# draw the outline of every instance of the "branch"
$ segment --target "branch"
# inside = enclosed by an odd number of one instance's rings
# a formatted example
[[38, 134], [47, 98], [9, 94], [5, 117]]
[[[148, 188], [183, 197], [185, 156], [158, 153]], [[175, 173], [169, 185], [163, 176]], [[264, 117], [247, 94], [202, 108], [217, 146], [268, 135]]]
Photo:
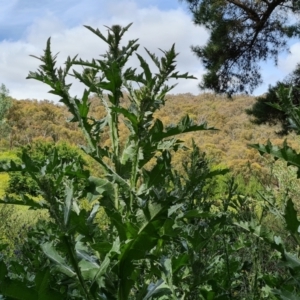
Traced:
[[260, 21], [260, 19], [257, 13], [252, 9], [244, 4], [239, 1], [241, 0], [227, 0], [228, 2], [233, 4], [237, 6], [246, 12], [249, 18], [256, 23], [259, 23]]

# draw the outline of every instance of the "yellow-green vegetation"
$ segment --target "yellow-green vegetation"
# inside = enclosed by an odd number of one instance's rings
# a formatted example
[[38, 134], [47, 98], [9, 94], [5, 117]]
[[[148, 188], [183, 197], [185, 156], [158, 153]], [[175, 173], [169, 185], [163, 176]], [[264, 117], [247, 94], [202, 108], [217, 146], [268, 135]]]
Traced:
[[11, 151], [5, 150], [7, 151], [0, 151], [0, 161], [7, 160], [14, 160], [18, 159], [17, 152], [15, 151]]
[[[34, 225], [39, 219], [47, 217], [47, 211], [39, 211], [29, 210], [28, 207], [18, 205], [4, 204], [0, 204], [0, 239], [3, 243], [7, 243], [8, 247], [5, 252], [8, 256], [12, 255], [13, 250], [17, 248], [22, 244], [25, 237], [27, 233], [29, 227]], [[16, 162], [20, 160], [17, 154], [17, 149], [10, 151], [4, 151], [0, 152], [0, 161], [8, 161], [12, 160]], [[9, 174], [5, 173], [0, 173], [0, 197], [4, 196], [9, 184]]]
[[[261, 161], [257, 152], [247, 147], [247, 144], [257, 142], [264, 142], [269, 138], [275, 141], [275, 143], [280, 143], [284, 140], [278, 137], [275, 132], [281, 127], [263, 125], [259, 126], [251, 123], [249, 118], [245, 112], [246, 109], [252, 106], [255, 101], [254, 97], [242, 95], [233, 97], [233, 99], [209, 94], [202, 94], [197, 96], [190, 94], [180, 94], [176, 95], [168, 95], [166, 105], [156, 115], [167, 125], [177, 122], [183, 115], [190, 114], [196, 121], [207, 122], [209, 126], [219, 129], [218, 131], [214, 131], [199, 135], [194, 133], [187, 134], [182, 137], [190, 146], [192, 137], [199, 147], [213, 157], [215, 161], [224, 163], [235, 170], [237, 170], [244, 166], [248, 161], [259, 163], [253, 166], [259, 169]], [[46, 101], [39, 102], [35, 100], [17, 101], [15, 99], [14, 104], [18, 110], [22, 112], [21, 116], [25, 115], [29, 112], [32, 117], [30, 121], [30, 126], [24, 121], [11, 113], [8, 117], [8, 121], [14, 123], [20, 136], [26, 133], [28, 138], [19, 139], [14, 135], [14, 145], [24, 145], [35, 140], [58, 141], [56, 140], [66, 141], [75, 145], [84, 144], [81, 133], [75, 124], [66, 122], [70, 117], [65, 107]], [[100, 119], [104, 114], [104, 108], [95, 96], [91, 100], [91, 115], [96, 119]], [[125, 135], [129, 132], [122, 122], [119, 126], [121, 143], [125, 139]], [[102, 143], [109, 146], [109, 133], [102, 135]], [[291, 135], [288, 139], [291, 143], [296, 140], [295, 136]], [[124, 101], [128, 101], [126, 94]], [[49, 116], [45, 119], [46, 114]], [[64, 131], [64, 127], [68, 132]]]
[[0, 173], [0, 196], [3, 196], [5, 193], [5, 189], [6, 189], [8, 185], [9, 175], [5, 173]]
[[[0, 153], [0, 161], [5, 161], [14, 160], [14, 161], [18, 159], [16, 152], [17, 151], [3, 151], [1, 152]], [[5, 189], [7, 188], [9, 179], [9, 175], [5, 173], [0, 173], [0, 196], [3, 196], [5, 193]]]
[[[5, 161], [14, 160], [14, 161], [18, 160], [18, 158], [15, 150], [11, 151], [5, 150], [7, 151], [0, 151], [0, 161]], [[5, 189], [7, 188], [9, 177], [9, 175], [5, 173], [0, 173], [0, 196], [3, 196], [4, 194]]]
[[[246, 145], [256, 143], [264, 143], [269, 139], [275, 144], [280, 145], [285, 139], [277, 135], [275, 131], [280, 131], [280, 126], [256, 125], [252, 123], [250, 117], [244, 112], [255, 103], [255, 98], [245, 95], [236, 95], [232, 99], [207, 93], [198, 95], [186, 94], [168, 95], [166, 99], [166, 105], [154, 115], [161, 119], [164, 125], [171, 125], [187, 114], [193, 117], [195, 121], [207, 122], [209, 127], [213, 127], [219, 130], [199, 133], [189, 133], [181, 136], [187, 146], [191, 147], [192, 140], [212, 159], [213, 165], [227, 167], [236, 175], [242, 174], [247, 183], [251, 176], [257, 176], [262, 180], [266, 180], [266, 175], [269, 171], [268, 161], [260, 156], [258, 152]], [[12, 145], [25, 145], [34, 141], [67, 142], [72, 145], [85, 144], [82, 135], [76, 124], [66, 122], [71, 117], [65, 107], [48, 101], [24, 100], [20, 101], [14, 100], [13, 105], [14, 110], [8, 115], [8, 122], [14, 125], [18, 134], [12, 135]], [[91, 106], [91, 116], [97, 120], [101, 119], [105, 114], [105, 109], [97, 97], [90, 98]], [[119, 126], [120, 138], [120, 144], [122, 148], [129, 132], [121, 117]], [[88, 165], [88, 167], [94, 175], [101, 175], [101, 170], [95, 167], [94, 160], [81, 152]], [[186, 153], [181, 151], [174, 155], [173, 164], [179, 170]], [[289, 134], [288, 139], [289, 145], [296, 149], [300, 147], [295, 134]], [[101, 145], [110, 147], [109, 131], [103, 131], [101, 141]], [[0, 153], [0, 159], [16, 159], [15, 150]], [[27, 125], [26, 116], [29, 112], [32, 117]], [[125, 104], [129, 102], [126, 93], [123, 100]]]

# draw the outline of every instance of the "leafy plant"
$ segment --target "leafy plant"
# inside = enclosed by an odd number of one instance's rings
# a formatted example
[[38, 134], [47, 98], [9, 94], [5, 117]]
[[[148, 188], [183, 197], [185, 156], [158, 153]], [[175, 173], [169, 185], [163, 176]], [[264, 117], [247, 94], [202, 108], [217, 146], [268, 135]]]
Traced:
[[[18, 199], [7, 194], [0, 203], [23, 205], [32, 209], [48, 211], [49, 219], [41, 219], [30, 230], [22, 246], [16, 248], [14, 258], [0, 258], [0, 294], [7, 299], [189, 299], [255, 299], [275, 297], [271, 292], [271, 286], [281, 281], [277, 273], [282, 270], [274, 264], [279, 246], [274, 247], [274, 243], [262, 243], [261, 225], [264, 212], [257, 219], [252, 197], [241, 195], [234, 179], [230, 178], [222, 192], [217, 188], [216, 176], [226, 174], [228, 170], [212, 169], [206, 157], [193, 142], [189, 151], [177, 136], [185, 133], [208, 130], [207, 123], [197, 124], [189, 116], [185, 116], [175, 124], [166, 125], [155, 115], [166, 102], [166, 94], [174, 87], [167, 84], [169, 79], [193, 78], [187, 74], [179, 74], [176, 70], [176, 53], [173, 45], [169, 51], [162, 51], [162, 58], [146, 50], [157, 71], [153, 73], [145, 59], [138, 54], [141, 72], [127, 66], [128, 59], [138, 50], [137, 40], [131, 40], [125, 46], [121, 46], [122, 37], [131, 25], [123, 28], [116, 25], [108, 29], [106, 37], [97, 29], [87, 28], [108, 44], [108, 51], [98, 59], [86, 61], [76, 58], [68, 58], [63, 69], [56, 67], [56, 55], [52, 55], [49, 38], [44, 54], [38, 58], [42, 63], [37, 72], [30, 72], [28, 78], [35, 79], [51, 86], [50, 92], [57, 95], [72, 115], [71, 121], [81, 127], [87, 143], [83, 148], [97, 166], [102, 168], [102, 176], [92, 176], [90, 170], [85, 167], [80, 157], [67, 149], [63, 152], [56, 146], [39, 145], [37, 153], [30, 147], [25, 147], [21, 154], [22, 163], [12, 161], [0, 163], [2, 172], [27, 174], [34, 184], [33, 191], [39, 198], [34, 198], [23, 192]], [[69, 94], [71, 84], [66, 81], [69, 74], [87, 86], [80, 99]], [[90, 97], [96, 95], [106, 112], [99, 120], [92, 115]], [[186, 151], [186, 157], [178, 171], [173, 167], [172, 156], [177, 150]], [[119, 131], [121, 121], [129, 129], [125, 143], [120, 138]], [[101, 226], [96, 221], [100, 209], [105, 212]], [[110, 137], [110, 148], [102, 142], [108, 133]], [[75, 66], [82, 66], [82, 73], [71, 69]], [[123, 101], [125, 92], [130, 103]], [[283, 293], [291, 293], [287, 288]]]
[[[53, 153], [55, 148], [63, 163], [67, 163], [76, 159], [82, 168], [86, 167], [87, 163], [80, 154], [77, 148], [73, 148], [66, 143], [60, 143], [56, 144], [47, 142], [36, 142], [23, 147], [23, 149], [17, 153], [20, 158], [24, 151], [35, 161], [42, 161]], [[27, 194], [37, 198], [38, 194], [38, 187], [36, 182], [25, 170], [18, 172], [14, 172], [10, 174], [9, 182], [5, 192], [9, 194], [14, 194], [17, 196], [23, 194]]]
[[[300, 238], [299, 233], [300, 223], [298, 217], [298, 213], [290, 196], [288, 190], [285, 195], [283, 209], [280, 208], [273, 195], [261, 194], [262, 199], [265, 201], [265, 207], [284, 225], [286, 238], [282, 238], [277, 234], [269, 230], [254, 220], [250, 222], [237, 222], [237, 225], [247, 230], [268, 244], [272, 249], [276, 250], [280, 257], [281, 264], [286, 270], [275, 276], [270, 276], [267, 280], [269, 287], [273, 287], [272, 294], [279, 299], [299, 299], [300, 291], [299, 280], [299, 265], [300, 267], [299, 252]], [[282, 147], [277, 146], [268, 141], [267, 145], [257, 144], [251, 146], [259, 151], [261, 155], [268, 154], [276, 160], [280, 159], [286, 162], [287, 166], [294, 166], [297, 170], [297, 178], [300, 178], [300, 155], [285, 142], [283, 143]], [[300, 130], [299, 107], [294, 104], [293, 99], [294, 95], [293, 88], [287, 89], [282, 86], [278, 89], [278, 94], [279, 104], [272, 104], [273, 107], [282, 111], [288, 116], [291, 125], [298, 134]]]
[[[56, 55], [52, 56], [49, 39], [43, 56], [38, 58], [42, 63], [37, 72], [30, 72], [28, 77], [50, 85], [52, 93], [58, 95], [73, 116], [72, 122], [77, 122], [86, 137], [87, 145], [84, 149], [103, 169], [104, 176], [100, 178], [91, 176], [88, 170], [84, 170], [76, 158], [66, 161], [54, 148], [47, 159], [30, 157], [25, 149], [22, 155], [22, 165], [14, 163], [2, 164], [1, 171], [18, 172], [27, 172], [37, 185], [37, 194], [43, 198], [38, 202], [23, 194], [21, 202], [7, 196], [2, 202], [29, 206], [33, 209], [47, 209], [51, 218], [50, 222], [40, 222], [37, 227], [30, 235], [28, 242], [19, 256], [19, 261], [1, 262], [0, 292], [6, 297], [16, 299], [176, 299], [201, 299], [206, 292], [196, 286], [203, 277], [194, 276], [199, 268], [193, 268], [199, 259], [192, 254], [202, 249], [209, 239], [209, 231], [203, 240], [197, 242], [199, 230], [205, 232], [201, 223], [195, 226], [199, 219], [210, 219], [210, 230], [215, 231], [224, 220], [223, 216], [212, 216], [203, 189], [205, 180], [227, 171], [202, 172], [202, 160], [195, 147], [192, 156], [192, 167], [187, 173], [187, 177], [183, 177], [172, 170], [172, 152], [185, 148], [176, 135], [188, 132], [212, 129], [205, 124], [197, 124], [186, 115], [177, 124], [166, 126], [152, 115], [165, 104], [165, 96], [174, 86], [167, 86], [168, 79], [193, 78], [187, 74], [179, 74], [175, 69], [176, 52], [173, 44], [169, 51], [163, 51], [161, 59], [146, 49], [149, 57], [159, 71], [153, 75], [146, 60], [137, 53], [142, 72], [126, 67], [127, 60], [138, 50], [137, 40], [130, 40], [126, 46], [120, 47], [121, 38], [131, 25], [123, 28], [117, 25], [107, 29], [109, 35], [105, 36], [97, 29], [87, 28], [109, 45], [109, 51], [99, 59], [84, 61], [76, 57], [67, 59], [64, 69], [56, 67]], [[65, 81], [73, 66], [82, 65], [83, 73], [73, 70], [73, 76], [87, 86], [81, 98], [73, 97], [69, 94], [70, 84]], [[90, 94], [96, 94], [106, 109], [106, 116], [98, 121], [89, 115], [90, 106], [89, 99]], [[104, 209], [109, 221], [105, 230], [93, 222], [100, 207]], [[129, 134], [125, 146], [121, 149], [118, 126], [121, 119], [128, 128]], [[101, 147], [101, 135], [108, 128], [112, 147]], [[130, 107], [124, 107], [121, 100], [125, 91], [129, 94]], [[89, 211], [81, 206], [82, 198], [87, 198], [93, 206]], [[25, 254], [36, 250], [36, 257]], [[149, 168], [149, 161], [154, 161], [153, 167]], [[24, 267], [32, 260], [31, 268]], [[192, 284], [188, 284], [189, 278], [194, 278]]]

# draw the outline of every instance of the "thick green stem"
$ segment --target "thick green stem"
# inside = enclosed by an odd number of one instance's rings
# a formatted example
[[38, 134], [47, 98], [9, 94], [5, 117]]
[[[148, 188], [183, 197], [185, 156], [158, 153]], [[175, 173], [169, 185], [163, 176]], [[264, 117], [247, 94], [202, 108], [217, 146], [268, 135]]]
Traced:
[[70, 237], [69, 237], [65, 235], [63, 238], [65, 244], [69, 255], [69, 258], [77, 276], [79, 282], [82, 290], [85, 295], [86, 299], [89, 300], [96, 299], [91, 295], [90, 295], [88, 287], [86, 285], [81, 273], [81, 271], [79, 267], [76, 255], [72, 246], [75, 244], [75, 241], [70, 241]]
[[224, 234], [223, 235], [223, 243], [225, 251], [226, 268], [227, 274], [227, 287], [229, 290], [229, 298], [232, 299], [233, 297], [232, 298], [231, 281], [231, 277], [229, 261], [229, 257], [227, 245]]
[[[134, 157], [132, 164], [131, 173], [130, 186], [131, 184], [131, 190], [135, 192], [137, 187], [136, 188], [137, 180], [137, 174], [139, 155], [139, 142], [137, 139], [136, 144], [136, 149]], [[130, 205], [129, 209], [132, 209], [134, 198], [134, 193], [131, 192], [130, 197]]]

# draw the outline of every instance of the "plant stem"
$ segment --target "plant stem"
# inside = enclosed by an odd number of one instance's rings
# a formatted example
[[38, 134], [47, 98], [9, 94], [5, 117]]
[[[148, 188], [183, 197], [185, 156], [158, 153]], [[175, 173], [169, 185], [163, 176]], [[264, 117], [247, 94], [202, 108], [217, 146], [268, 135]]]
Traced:
[[75, 244], [75, 241], [70, 241], [70, 237], [65, 235], [63, 236], [63, 240], [67, 248], [67, 249], [71, 263], [75, 271], [80, 284], [82, 290], [85, 295], [87, 300], [90, 300], [95, 299], [94, 297], [90, 295], [89, 291], [82, 276], [81, 271], [79, 267], [76, 255], [74, 252], [74, 250], [71, 246]]

